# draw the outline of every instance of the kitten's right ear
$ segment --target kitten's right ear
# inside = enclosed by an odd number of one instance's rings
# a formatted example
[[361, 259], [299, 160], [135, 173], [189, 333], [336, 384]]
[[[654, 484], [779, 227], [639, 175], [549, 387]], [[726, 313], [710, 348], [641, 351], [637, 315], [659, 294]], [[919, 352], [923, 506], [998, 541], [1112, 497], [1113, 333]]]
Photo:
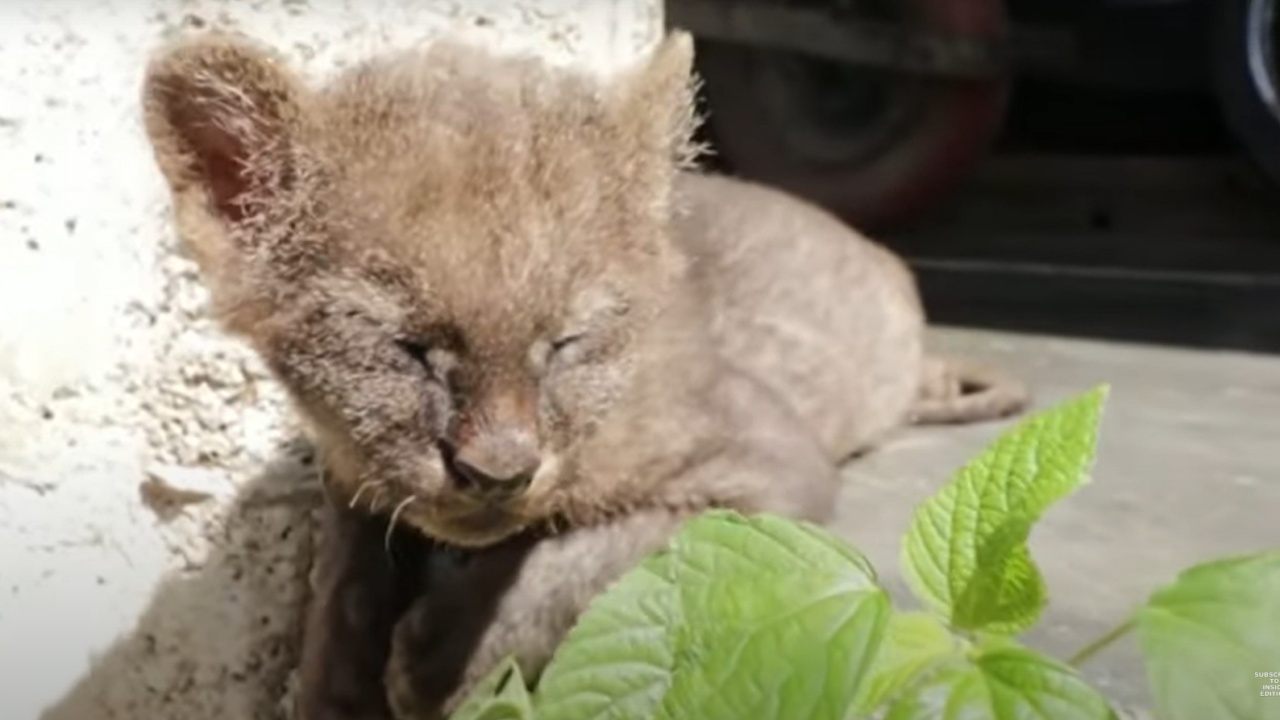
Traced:
[[217, 278], [252, 253], [255, 237], [245, 221], [276, 204], [292, 190], [299, 174], [294, 151], [301, 128], [303, 96], [302, 84], [269, 52], [250, 42], [218, 33], [212, 33], [174, 43], [158, 52], [148, 66], [142, 92], [145, 126], [158, 164], [171, 190], [178, 233], [205, 273]]

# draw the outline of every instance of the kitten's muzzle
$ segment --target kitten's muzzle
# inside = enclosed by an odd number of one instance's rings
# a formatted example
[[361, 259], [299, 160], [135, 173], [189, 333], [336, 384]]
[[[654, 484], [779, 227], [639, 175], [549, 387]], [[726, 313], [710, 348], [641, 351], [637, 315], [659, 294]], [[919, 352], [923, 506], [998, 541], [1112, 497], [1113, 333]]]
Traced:
[[439, 449], [447, 472], [459, 490], [478, 498], [490, 501], [510, 499], [524, 492], [532, 482], [541, 464], [541, 460], [535, 443], [525, 441], [514, 433], [499, 433], [476, 439], [460, 447], [441, 442]]

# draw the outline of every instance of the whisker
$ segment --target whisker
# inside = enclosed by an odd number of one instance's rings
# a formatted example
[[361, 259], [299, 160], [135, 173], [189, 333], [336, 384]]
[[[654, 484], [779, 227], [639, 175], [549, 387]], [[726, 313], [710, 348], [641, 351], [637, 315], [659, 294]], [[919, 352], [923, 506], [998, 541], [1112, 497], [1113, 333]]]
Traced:
[[378, 481], [371, 480], [365, 482], [360, 485], [349, 502], [349, 509], [354, 509], [363, 493], [368, 489], [380, 489], [383, 483]]
[[369, 504], [370, 512], [376, 514], [381, 503], [386, 488], [384, 483], [380, 483], [373, 493]]
[[405, 509], [417, 499], [413, 496], [409, 496], [397, 505], [393, 511], [389, 522], [384, 540], [384, 546], [387, 553], [390, 554], [390, 546], [392, 535], [395, 529], [398, 518]]

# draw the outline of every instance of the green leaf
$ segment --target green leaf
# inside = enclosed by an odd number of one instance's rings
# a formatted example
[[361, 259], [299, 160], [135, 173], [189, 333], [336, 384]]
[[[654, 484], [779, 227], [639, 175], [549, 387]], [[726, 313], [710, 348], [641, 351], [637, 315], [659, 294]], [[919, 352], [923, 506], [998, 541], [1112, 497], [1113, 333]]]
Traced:
[[596, 598], [565, 638], [539, 680], [534, 700], [538, 720], [593, 718], [601, 720], [649, 720], [661, 702], [671, 682], [671, 674], [675, 665], [675, 635], [683, 620], [679, 594], [671, 576], [670, 555], [664, 552], [651, 556]]
[[680, 573], [691, 576], [699, 573], [724, 578], [740, 574], [759, 576], [762, 572], [772, 575], [803, 574], [813, 571], [839, 575], [865, 589], [879, 589], [875, 572], [871, 564], [860, 552], [826, 530], [809, 523], [766, 514], [745, 516], [729, 511], [716, 510], [707, 512], [689, 522], [672, 543], [672, 549], [681, 561], [675, 566]]
[[1069, 666], [1025, 648], [1005, 646], [984, 652], [972, 660], [964, 659], [950, 662], [910, 689], [892, 706], [884, 720], [1115, 720], [1115, 715], [1106, 700], [1095, 691]]
[[502, 663], [481, 680], [461, 706], [450, 716], [450, 720], [533, 720], [534, 715], [530, 697], [523, 677], [514, 659], [506, 658]]
[[582, 718], [693, 720], [781, 719], [802, 718], [842, 720], [877, 651], [889, 611], [888, 595], [878, 586], [865, 558], [830, 534], [810, 525], [767, 515], [750, 518], [716, 510], [687, 523], [668, 548], [599, 596], [564, 642], [544, 674], [535, 698], [539, 720], [578, 720]]
[[897, 696], [931, 667], [956, 658], [960, 649], [953, 636], [933, 615], [915, 612], [897, 612], [890, 616], [880, 651], [854, 702], [854, 714], [859, 717], [869, 715], [887, 701]]
[[1048, 508], [1084, 484], [1095, 454], [1099, 420], [1109, 388], [1104, 386], [1022, 421], [960, 470], [952, 481], [917, 509], [901, 550], [904, 574], [918, 596], [954, 628], [1015, 635], [1034, 625], [1047, 602], [1047, 590], [1026, 543], [1033, 525]]
[[1280, 720], [1280, 677], [1266, 678], [1263, 673], [1280, 673], [1280, 550], [1200, 564], [1185, 571], [1171, 584], [1155, 592], [1135, 617], [1135, 626], [1151, 686], [1162, 720]]

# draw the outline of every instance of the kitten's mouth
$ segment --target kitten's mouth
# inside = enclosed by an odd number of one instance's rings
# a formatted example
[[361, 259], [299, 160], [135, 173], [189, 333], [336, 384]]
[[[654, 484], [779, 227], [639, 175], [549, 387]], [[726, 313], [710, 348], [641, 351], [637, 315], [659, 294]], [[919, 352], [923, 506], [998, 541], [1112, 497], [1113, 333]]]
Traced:
[[[560, 479], [561, 459], [557, 453], [547, 452], [537, 472], [515, 492], [479, 492], [458, 469], [453, 448], [440, 442], [432, 473], [443, 480], [442, 485], [430, 490], [410, 480], [400, 493], [391, 493], [392, 507], [398, 519], [439, 540], [463, 547], [482, 547], [494, 544], [520, 532], [537, 521], [541, 514], [537, 509], [544, 504], [547, 495]], [[401, 504], [394, 503], [397, 495]]]
[[508, 506], [497, 504], [482, 504], [466, 503], [466, 507], [454, 506], [443, 512], [433, 512], [430, 517], [422, 518], [421, 527], [428, 535], [463, 548], [485, 547], [501, 541], [521, 531], [526, 524]]

